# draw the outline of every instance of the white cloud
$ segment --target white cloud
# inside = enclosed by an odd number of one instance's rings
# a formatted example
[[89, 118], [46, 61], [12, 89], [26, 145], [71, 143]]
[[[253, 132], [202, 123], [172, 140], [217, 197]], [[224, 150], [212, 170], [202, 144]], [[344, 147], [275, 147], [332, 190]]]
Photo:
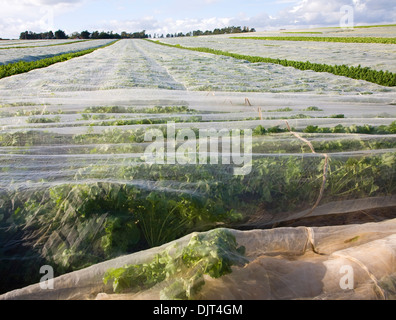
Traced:
[[55, 27], [56, 17], [66, 12], [70, 12], [89, 0], [72, 0], [68, 1], [50, 0], [13, 0], [15, 1], [0, 0], [0, 37], [18, 38], [21, 32], [28, 30], [38, 32], [42, 32], [51, 30], [55, 31]]
[[[172, 18], [165, 21], [156, 21], [157, 31], [162, 28], [164, 33], [168, 32], [172, 33], [181, 31], [185, 32], [199, 29], [202, 30], [212, 30], [219, 27], [224, 27], [232, 25], [237, 26], [247, 26], [256, 28], [258, 30], [266, 30], [284, 28], [320, 26], [339, 26], [345, 13], [339, 11], [345, 5], [349, 5], [353, 8], [354, 20], [355, 24], [391, 23], [396, 21], [396, 2], [393, 0], [276, 0], [277, 3], [291, 3], [286, 9], [281, 10], [278, 14], [269, 16], [264, 10], [255, 16], [247, 17], [243, 14], [231, 17], [204, 19], [186, 19], [174, 21]], [[148, 26], [145, 30], [151, 30]]]
[[276, 0], [277, 3], [290, 3], [290, 6], [282, 10], [276, 15], [269, 16], [265, 13], [261, 13], [246, 20], [233, 19], [232, 22], [235, 25], [245, 24], [254, 27], [258, 30], [266, 30], [284, 28], [306, 27], [329, 26], [339, 26], [343, 16], [346, 14], [339, 11], [345, 4], [353, 7], [354, 21], [356, 25], [389, 23], [396, 22], [396, 2], [393, 0], [301, 0], [297, 1], [293, 0]]
[[298, 20], [298, 24], [301, 26], [320, 25], [338, 25], [343, 15], [343, 13], [339, 10], [345, 5], [350, 5], [353, 9], [355, 23], [363, 24], [375, 22], [376, 23], [384, 23], [396, 21], [396, 3], [392, 0], [313, 0], [301, 0], [294, 6], [281, 11], [278, 16], [278, 25], [292, 25], [292, 21]]

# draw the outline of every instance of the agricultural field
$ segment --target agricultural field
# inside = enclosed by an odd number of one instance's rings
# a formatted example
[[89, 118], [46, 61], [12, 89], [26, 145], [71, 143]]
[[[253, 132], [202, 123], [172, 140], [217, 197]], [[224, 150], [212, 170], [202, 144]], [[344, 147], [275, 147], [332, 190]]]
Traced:
[[84, 41], [85, 40], [66, 39], [64, 40], [11, 40], [1, 40], [0, 43], [0, 48], [1, 50], [5, 50], [11, 48], [15, 49], [23, 47], [24, 48], [31, 47], [29, 48], [43, 46], [43, 47], [47, 46], [51, 46], [66, 45], [82, 41]]
[[[357, 29], [353, 31], [348, 30], [328, 29], [320, 34], [293, 33], [293, 34], [280, 32], [274, 33], [256, 33], [244, 36], [240, 39], [234, 35], [222, 35], [215, 38], [209, 36], [197, 37], [174, 38], [164, 39], [162, 42], [190, 47], [204, 47], [241, 54], [259, 56], [277, 59], [286, 59], [296, 61], [309, 61], [313, 63], [324, 63], [332, 65], [343, 65], [369, 67], [375, 70], [396, 72], [396, 67], [394, 62], [396, 53], [394, 42], [396, 40], [394, 31], [396, 27], [389, 27], [385, 28], [379, 28]], [[359, 41], [358, 50], [356, 50], [358, 43], [350, 42], [334, 42], [314, 41], [318, 38], [340, 39], [353, 39], [349, 41]], [[388, 39], [394, 43], [369, 43], [372, 38]], [[291, 41], [292, 38], [306, 38], [310, 41]], [[264, 38], [269, 40], [254, 40], [254, 38]], [[274, 40], [280, 38], [287, 39], [280, 41]]]
[[[396, 165], [396, 84], [392, 84], [396, 66], [396, 44], [375, 43], [236, 39], [229, 35], [147, 40], [103, 40], [76, 42], [0, 41], [0, 59], [5, 71], [0, 83], [0, 274], [8, 276], [0, 285], [0, 299], [330, 299], [395, 299]], [[329, 29], [258, 33], [257, 37], [372, 37], [391, 38], [396, 26], [346, 31]], [[250, 61], [246, 56], [345, 66], [345, 75], [260, 61]], [[91, 49], [95, 50], [40, 65], [27, 64], [19, 74], [8, 74], [11, 63], [32, 62]], [[56, 277], [54, 290], [41, 290], [38, 266], [53, 265]], [[355, 270], [355, 290], [340, 289], [340, 271], [346, 264]], [[372, 81], [352, 78], [350, 68], [360, 66], [376, 72]], [[381, 77], [387, 85], [376, 83]], [[155, 161], [150, 156], [157, 151]]]
[[114, 40], [92, 40], [88, 41], [74, 40], [47, 40], [27, 42], [26, 40], [21, 40], [20, 42], [12, 41], [0, 41], [0, 66], [21, 61], [29, 62], [51, 57], [62, 54], [76, 52], [100, 47], [113, 41]]

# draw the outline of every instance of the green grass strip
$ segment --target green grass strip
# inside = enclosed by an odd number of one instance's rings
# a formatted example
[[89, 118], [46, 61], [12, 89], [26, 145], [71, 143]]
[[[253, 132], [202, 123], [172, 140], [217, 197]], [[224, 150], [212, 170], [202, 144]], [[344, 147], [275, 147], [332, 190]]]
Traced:
[[300, 70], [312, 70], [318, 72], [324, 72], [331, 73], [335, 75], [348, 77], [354, 79], [363, 80], [384, 86], [392, 87], [396, 85], [396, 74], [388, 71], [382, 71], [373, 70], [368, 67], [361, 67], [360, 65], [356, 67], [344, 65], [331, 65], [312, 63], [308, 61], [304, 62], [298, 61], [276, 59], [257, 56], [251, 56], [227, 52], [210, 48], [200, 47], [186, 47], [179, 45], [174, 45], [146, 39], [148, 41], [161, 45], [182, 49], [219, 55], [227, 56], [238, 59], [248, 61], [252, 63], [271, 63], [281, 65], [287, 67], [293, 67]]
[[[396, 24], [389, 24], [387, 25], [376, 25], [360, 26], [355, 26], [352, 28], [371, 28], [386, 27], [396, 27]], [[335, 27], [338, 28], [343, 28], [341, 27]]]
[[6, 47], [0, 48], [0, 50], [18, 49], [33, 48], [44, 48], [56, 46], [69, 45], [78, 43], [82, 42], [91, 41], [93, 40], [80, 40], [78, 41], [69, 42], [63, 43], [53, 44], [47, 45], [37, 46], [22, 46]]
[[52, 57], [30, 62], [20, 61], [15, 63], [11, 63], [6, 65], [0, 65], [0, 79], [11, 76], [19, 74], [28, 72], [35, 69], [43, 68], [47, 67], [56, 63], [63, 62], [71, 59], [89, 54], [99, 49], [104, 48], [113, 44], [119, 40], [115, 41], [100, 47], [84, 50], [72, 53], [68, 53], [54, 56]]
[[281, 32], [284, 34], [323, 34], [323, 32]]
[[271, 36], [269, 37], [229, 37], [232, 39], [256, 40], [284, 41], [303, 41], [326, 42], [349, 43], [366, 43], [389, 44], [396, 44], [396, 38], [359, 37], [309, 37], [303, 36], [283, 37]]

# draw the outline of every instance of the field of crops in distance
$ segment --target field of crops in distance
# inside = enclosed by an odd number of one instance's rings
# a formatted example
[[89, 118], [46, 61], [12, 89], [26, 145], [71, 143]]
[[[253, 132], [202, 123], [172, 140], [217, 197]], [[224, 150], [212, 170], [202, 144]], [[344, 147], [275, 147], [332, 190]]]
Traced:
[[0, 43], [0, 50], [5, 50], [15, 48], [31, 47], [50, 46], [55, 46], [71, 44], [73, 43], [86, 41], [85, 40], [73, 39], [67, 39], [63, 40], [1, 40]]
[[0, 65], [18, 62], [19, 61], [34, 61], [66, 53], [76, 52], [99, 47], [112, 42], [113, 40], [98, 40], [86, 41], [54, 40], [43, 40], [43, 42], [20, 40], [19, 42], [15, 41], [10, 42], [6, 41], [0, 41]]
[[[247, 55], [267, 57], [277, 59], [286, 59], [296, 61], [309, 61], [313, 63], [323, 63], [333, 65], [340, 65], [345, 64], [351, 66], [358, 66], [369, 67], [375, 70], [381, 70], [385, 71], [396, 72], [396, 65], [394, 62], [396, 58], [396, 45], [392, 44], [358, 43], [347, 43], [304, 41], [289, 41], [261, 40], [231, 39], [231, 35], [224, 35], [215, 37], [208, 36], [202, 37], [169, 38], [160, 40], [166, 43], [175, 44], [191, 47], [206, 47], [214, 49]], [[340, 37], [355, 37], [358, 31], [350, 32], [345, 32], [335, 34], [331, 33], [321, 34], [282, 34], [281, 32], [273, 33], [256, 33], [245, 37], [260, 37], [264, 36], [273, 37], [313, 37], [324, 36], [333, 37], [339, 34]], [[396, 27], [389, 27], [393, 32], [395, 34]]]

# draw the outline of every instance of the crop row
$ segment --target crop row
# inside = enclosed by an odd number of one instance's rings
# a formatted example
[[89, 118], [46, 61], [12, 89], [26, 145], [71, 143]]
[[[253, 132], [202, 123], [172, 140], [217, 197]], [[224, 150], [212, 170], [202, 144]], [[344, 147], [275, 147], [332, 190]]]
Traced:
[[174, 45], [157, 41], [145, 40], [161, 45], [182, 49], [219, 55], [232, 57], [233, 58], [248, 61], [252, 63], [271, 63], [281, 65], [287, 67], [293, 67], [300, 70], [312, 70], [318, 72], [324, 72], [331, 73], [335, 75], [348, 77], [353, 79], [369, 81], [370, 82], [389, 87], [396, 86], [396, 74], [388, 71], [382, 71], [373, 70], [368, 67], [340, 65], [331, 65], [315, 63], [289, 60], [283, 59], [277, 59], [255, 56], [244, 55], [205, 47], [186, 47], [178, 44]]
[[391, 38], [369, 37], [318, 37], [296, 36], [281, 36], [283, 37], [275, 36], [270, 36], [268, 37], [231, 37], [231, 39], [255, 40], [283, 41], [305, 41], [328, 42], [351, 43], [369, 43], [390, 44], [396, 44], [396, 38]]
[[[146, 130], [142, 128], [129, 130], [122, 130], [117, 128], [113, 128], [100, 133], [88, 133], [73, 135], [60, 135], [48, 132], [32, 131], [28, 131], [9, 133], [4, 132], [0, 134], [0, 147], [21, 146], [49, 145], [62, 143], [69, 144], [76, 144], [80, 145], [87, 144], [129, 143], [139, 143], [144, 142], [144, 138]], [[314, 126], [310, 125], [303, 129], [298, 130], [294, 128], [290, 128], [295, 132], [312, 133], [334, 133], [378, 135], [385, 135], [396, 134], [396, 121], [387, 126], [385, 125], [375, 127], [370, 125], [355, 125], [347, 127], [340, 125], [331, 128]], [[266, 128], [260, 125], [253, 129], [253, 136], [260, 136], [288, 132], [288, 129], [277, 126]], [[163, 132], [166, 137], [166, 125], [157, 127]], [[199, 129], [193, 128], [198, 138], [199, 136]]]
[[193, 113], [195, 110], [190, 109], [186, 106], [159, 106], [140, 108], [133, 107], [111, 106], [99, 106], [97, 107], [89, 107], [84, 109], [83, 113], [147, 113], [151, 114], [174, 113]]
[[[385, 125], [377, 126], [377, 127], [369, 125], [354, 125], [346, 127], [340, 124], [335, 126], [331, 128], [327, 127], [322, 127], [310, 125], [303, 130], [299, 130], [293, 129], [293, 131], [301, 131], [305, 133], [335, 133], [358, 134], [376, 134], [380, 135], [387, 134], [396, 134], [396, 120], [389, 125], [390, 126]], [[283, 129], [278, 126], [267, 129], [260, 125], [253, 130], [253, 135], [261, 135], [273, 133], [286, 132], [289, 130]]]
[[79, 51], [77, 52], [58, 55], [52, 57], [30, 62], [22, 61], [17, 62], [4, 65], [0, 65], [0, 79], [11, 76], [31, 71], [32, 70], [40, 68], [44, 68], [56, 63], [67, 61], [71, 59], [89, 54], [97, 50], [97, 49], [104, 48], [111, 45], [115, 43], [116, 41], [110, 43], [103, 46], [91, 49]]
[[46, 45], [34, 46], [20, 46], [4, 47], [0, 47], [0, 50], [19, 49], [36, 48], [40, 48], [45, 47], [43, 48], [58, 46], [74, 44], [82, 42], [91, 41], [89, 40], [81, 40], [77, 41], [67, 42], [62, 43], [58, 43]]

